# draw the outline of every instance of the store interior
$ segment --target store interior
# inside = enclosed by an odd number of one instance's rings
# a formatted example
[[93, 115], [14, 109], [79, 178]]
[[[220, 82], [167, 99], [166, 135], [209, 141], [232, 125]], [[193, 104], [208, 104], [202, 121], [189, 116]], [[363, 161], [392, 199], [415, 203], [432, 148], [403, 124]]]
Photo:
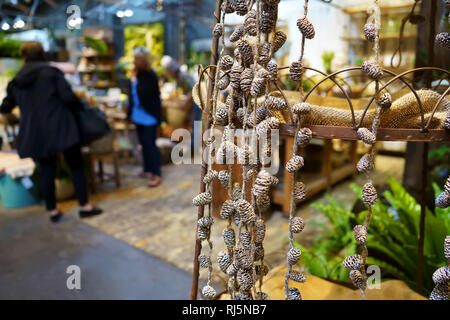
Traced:
[[[79, 101], [88, 108], [97, 110], [110, 130], [80, 147], [89, 201], [104, 213], [82, 219], [74, 172], [66, 156], [57, 155], [54, 181], [57, 210], [63, 214], [57, 224], [49, 221], [41, 185], [45, 167], [33, 156], [22, 157], [20, 134], [26, 125], [21, 107], [0, 114], [0, 299], [239, 299], [270, 296], [271, 300], [297, 299], [299, 295], [306, 300], [401, 300], [450, 299], [450, 95], [449, 22], [450, 4], [448, 0], [224, 0], [74, 0], [4, 0], [0, 2], [0, 104], [10, 93], [8, 88], [27, 63], [21, 55], [23, 44], [34, 40], [42, 45], [47, 63], [60, 72]], [[269, 98], [287, 102], [285, 108], [265, 110], [264, 121], [276, 119], [279, 132], [269, 152], [270, 165], [205, 164], [210, 141], [204, 133], [213, 126], [222, 139], [230, 128], [246, 128], [249, 117], [258, 117], [258, 108], [269, 108]], [[233, 222], [223, 211], [226, 203], [237, 196], [233, 184], [238, 184], [239, 193], [265, 223], [264, 252], [253, 265], [252, 286], [245, 290], [238, 271], [228, 274], [230, 263], [223, 268], [220, 257], [230, 259], [238, 250], [224, 242], [223, 230], [252, 233], [255, 241], [257, 223]], [[133, 78], [143, 83], [136, 68], [137, 47], [145, 53], [151, 74], [156, 75], [162, 110], [154, 139], [162, 172], [147, 175], [147, 151], [142, 139], [141, 126], [129, 113], [131, 101], [137, 102]], [[256, 59], [261, 43], [270, 45], [268, 60], [256, 66], [267, 73], [272, 62], [276, 69], [273, 83], [252, 98], [257, 71], [246, 91], [240, 74], [251, 68], [240, 46], [245, 36]], [[275, 180], [267, 194], [268, 204], [260, 205], [256, 188], [260, 174], [252, 178], [248, 172], [268, 169]], [[344, 258], [361, 254], [365, 258], [364, 286], [358, 286], [351, 275], [360, 272], [345, 265]], [[70, 265], [81, 268], [82, 289], [67, 287]], [[385, 76], [375, 79], [364, 70], [365, 63], [375, 57]], [[374, 203], [367, 204], [364, 189], [368, 183], [376, 187]], [[372, 155], [372, 171], [359, 170], [364, 155]], [[375, 42], [369, 40], [366, 27], [375, 16]], [[299, 142], [302, 125], [311, 132], [307, 146]], [[291, 171], [288, 166], [294, 158], [296, 152], [305, 163]], [[354, 227], [367, 225], [364, 241], [358, 241]], [[202, 221], [214, 218], [204, 239], [200, 233]], [[364, 126], [375, 139], [369, 144], [358, 132]], [[274, 49], [277, 31], [287, 36], [281, 47]], [[234, 87], [233, 72], [244, 65], [239, 74], [241, 90]], [[313, 111], [294, 111], [298, 102], [310, 104]], [[306, 186], [305, 196], [295, 199], [298, 182]], [[263, 16], [269, 6], [276, 6], [273, 21]], [[301, 250], [301, 258], [289, 263], [292, 249]], [[302, 68], [300, 78], [293, 77], [293, 65], [298, 62]], [[380, 96], [388, 93], [390, 111], [386, 111]], [[312, 31], [299, 23], [303, 16], [314, 26]], [[302, 221], [301, 233], [292, 230], [293, 221]], [[240, 27], [246, 34], [237, 41], [231, 41]], [[205, 182], [205, 175], [214, 171], [216, 180]], [[230, 109], [240, 103], [243, 116]], [[253, 33], [248, 26], [252, 18], [258, 31]], [[257, 271], [268, 267], [263, 282]], [[444, 282], [437, 278], [437, 270], [444, 270]], [[205, 202], [197, 197], [206, 193], [212, 198]], [[226, 56], [232, 60], [228, 70], [224, 65]], [[220, 178], [222, 171], [228, 175], [225, 184]], [[233, 100], [238, 90], [245, 98]], [[228, 108], [224, 117], [215, 111]], [[259, 126], [247, 125], [256, 134]], [[294, 278], [301, 273], [307, 280]], [[238, 12], [242, 3], [246, 12]]]

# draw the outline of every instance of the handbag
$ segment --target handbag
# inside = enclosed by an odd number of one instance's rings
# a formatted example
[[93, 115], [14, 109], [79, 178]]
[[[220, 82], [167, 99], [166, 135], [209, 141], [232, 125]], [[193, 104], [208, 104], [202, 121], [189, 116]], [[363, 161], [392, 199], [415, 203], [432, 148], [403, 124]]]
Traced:
[[106, 135], [112, 131], [108, 124], [105, 116], [103, 112], [97, 108], [91, 107], [84, 103], [83, 102], [84, 108], [76, 113], [77, 121], [80, 133], [80, 141], [82, 145], [86, 145]]

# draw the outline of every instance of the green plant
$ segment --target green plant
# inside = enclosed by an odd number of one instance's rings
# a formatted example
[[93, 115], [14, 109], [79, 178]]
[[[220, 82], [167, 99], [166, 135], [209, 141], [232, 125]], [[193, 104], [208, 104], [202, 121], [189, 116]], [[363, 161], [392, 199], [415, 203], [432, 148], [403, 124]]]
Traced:
[[2, 33], [0, 33], [0, 57], [20, 58], [19, 50], [22, 43], [21, 41], [12, 39], [6, 35]]
[[332, 61], [334, 57], [334, 52], [330, 51], [326, 51], [322, 54], [321, 58], [322, 58], [323, 65], [327, 74], [331, 73], [331, 67]]
[[[404, 189], [402, 185], [393, 179], [389, 178], [390, 189], [382, 193], [383, 202], [379, 200], [372, 208], [372, 218], [369, 228], [367, 244], [370, 254], [367, 260], [368, 265], [377, 265], [381, 268], [383, 279], [399, 279], [405, 281], [412, 289], [416, 290], [420, 209], [420, 204]], [[347, 276], [344, 270], [337, 263], [342, 261], [343, 257], [356, 251], [357, 245], [352, 236], [352, 229], [354, 225], [363, 223], [367, 210], [355, 214], [338, 204], [328, 196], [329, 204], [313, 204], [314, 207], [322, 211], [328, 218], [330, 225], [319, 225], [326, 231], [310, 249], [303, 248], [306, 266], [311, 273], [325, 278], [345, 281]], [[450, 233], [450, 209], [442, 209], [436, 208], [434, 215], [427, 207], [425, 225], [424, 254], [423, 276], [425, 292], [422, 294], [429, 294], [433, 287], [432, 274], [436, 269], [445, 264], [445, 258], [443, 252], [443, 244], [445, 236]], [[352, 184], [351, 188], [361, 199], [361, 187]], [[441, 192], [435, 183], [433, 187], [436, 194]]]
[[85, 36], [84, 39], [85, 44], [96, 51], [100, 54], [104, 55], [108, 53], [108, 47], [104, 40], [93, 39], [95, 38]]

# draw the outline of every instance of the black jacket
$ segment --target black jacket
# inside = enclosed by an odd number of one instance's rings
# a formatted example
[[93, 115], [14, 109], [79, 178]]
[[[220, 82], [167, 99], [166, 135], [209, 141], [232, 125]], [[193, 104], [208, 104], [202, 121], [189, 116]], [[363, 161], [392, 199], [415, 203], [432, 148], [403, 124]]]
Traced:
[[[138, 72], [137, 77], [138, 83], [137, 88], [137, 92], [139, 99], [140, 104], [147, 113], [153, 116], [157, 120], [158, 124], [161, 122], [161, 103], [159, 86], [158, 81], [158, 77], [152, 69], [148, 71], [142, 71]], [[132, 109], [134, 104], [133, 99], [131, 86], [131, 82], [130, 80], [129, 95], [129, 99], [128, 118], [131, 118]]]
[[61, 71], [45, 62], [27, 62], [18, 74], [8, 85], [7, 94], [0, 107], [0, 113], [10, 113], [15, 106], [19, 106], [21, 114], [18, 141], [18, 152], [21, 157], [43, 158], [57, 154], [80, 142], [80, 135], [74, 114], [75, 110], [81, 110], [83, 106], [72, 90]]

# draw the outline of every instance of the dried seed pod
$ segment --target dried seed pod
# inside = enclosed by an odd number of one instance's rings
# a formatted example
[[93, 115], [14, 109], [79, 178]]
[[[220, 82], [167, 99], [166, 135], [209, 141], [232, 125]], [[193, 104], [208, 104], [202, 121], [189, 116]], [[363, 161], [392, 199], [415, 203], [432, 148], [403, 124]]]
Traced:
[[254, 261], [264, 260], [264, 249], [262, 243], [255, 243], [254, 256]]
[[440, 46], [449, 50], [450, 50], [450, 33], [448, 32], [440, 32], [442, 33], [437, 34], [435, 38], [435, 42]]
[[239, 122], [243, 124], [244, 122], [245, 113], [245, 109], [241, 107], [242, 108], [239, 108], [236, 112], [236, 116], [239, 121]]
[[301, 128], [298, 132], [296, 139], [296, 143], [297, 143], [299, 147], [304, 147], [309, 144], [311, 139], [312, 139], [312, 131], [308, 128]]
[[366, 39], [371, 42], [375, 41], [376, 38], [378, 34], [378, 31], [374, 23], [366, 23], [364, 26], [364, 34]]
[[256, 36], [258, 31], [257, 24], [257, 14], [255, 10], [253, 9], [252, 9], [245, 15], [244, 24], [243, 24], [246, 35], [247, 34], [250, 36]]
[[[222, 142], [216, 152], [216, 160], [218, 164], [233, 163], [236, 156], [236, 150], [237, 148], [235, 144], [230, 141], [222, 141]], [[220, 180], [220, 175], [219, 178]]]
[[348, 269], [351, 270], [360, 270], [363, 266], [363, 260], [361, 256], [357, 254], [355, 254], [345, 258], [343, 261], [343, 266]]
[[250, 91], [251, 96], [259, 96], [263, 94], [265, 90], [267, 81], [269, 76], [269, 75], [267, 71], [268, 70], [262, 69], [257, 72], [255, 77], [253, 79]]
[[279, 184], [279, 180], [277, 176], [273, 175], [271, 175], [270, 180], [272, 186], [278, 185]]
[[210, 228], [214, 222], [214, 219], [212, 217], [208, 216], [205, 216], [198, 219], [197, 225], [203, 228]]
[[230, 256], [228, 252], [224, 251], [220, 251], [217, 256], [217, 259], [219, 267], [223, 272], [226, 272], [227, 268], [232, 264], [232, 261]]
[[278, 11], [278, 5], [280, 1], [281, 0], [262, 0], [261, 3], [261, 9], [265, 11], [271, 12], [275, 12]]
[[210, 229], [208, 228], [203, 228], [199, 226], [198, 227], [197, 231], [198, 239], [203, 240], [207, 240], [209, 237], [210, 233]]
[[294, 287], [290, 287], [292, 288], [289, 288], [287, 297], [289, 301], [290, 300], [302, 300], [301, 294], [300, 293], [298, 289]]
[[365, 226], [361, 225], [356, 225], [353, 230], [354, 232], [354, 237], [356, 241], [360, 244], [362, 244], [366, 243], [367, 237], [367, 230]]
[[242, 189], [240, 184], [236, 182], [236, 183], [233, 184], [232, 194], [233, 194], [234, 199], [238, 199], [242, 197]]
[[375, 144], [376, 140], [376, 138], [374, 134], [367, 128], [359, 128], [357, 131], [357, 135], [360, 140], [361, 140], [366, 144], [371, 145]]
[[306, 197], [307, 195], [306, 191], [306, 187], [304, 183], [302, 182], [296, 182], [294, 188], [294, 200], [297, 202], [303, 201]]
[[216, 292], [213, 287], [207, 285], [202, 288], [202, 294], [204, 298], [210, 300], [214, 298], [216, 294]]
[[256, 197], [256, 202], [258, 207], [260, 211], [264, 211], [268, 209], [269, 208], [271, 204], [270, 200], [270, 196], [267, 194], [261, 194], [260, 196]]
[[303, 283], [306, 281], [306, 277], [305, 274], [302, 273], [294, 270], [291, 270], [289, 274], [289, 278], [292, 280], [296, 282]]
[[218, 175], [218, 178], [222, 186], [226, 188], [227, 187], [228, 187], [230, 176], [229, 172], [226, 170], [221, 170]]
[[251, 248], [252, 239], [252, 235], [250, 231], [249, 230], [245, 230], [241, 232], [239, 238], [241, 243], [244, 248], [249, 249]]
[[241, 75], [244, 70], [244, 68], [240, 66], [234, 66], [231, 68], [230, 75], [231, 87], [235, 89], [239, 89], [240, 91], [240, 83]]
[[248, 11], [247, 3], [246, 0], [235, 0], [234, 3], [234, 7], [237, 14], [237, 15], [241, 16], [245, 16]]
[[356, 167], [359, 173], [367, 172], [373, 170], [374, 166], [373, 157], [368, 153], [366, 154], [364, 154], [358, 162]]
[[304, 220], [300, 217], [293, 217], [290, 221], [289, 227], [291, 232], [294, 233], [298, 233], [302, 232], [305, 226]]
[[303, 74], [303, 65], [302, 63], [298, 61], [293, 61], [295, 62], [292, 62], [289, 68], [289, 72], [290, 78], [292, 81], [299, 81], [301, 78]]
[[253, 263], [253, 260], [251, 255], [251, 251], [243, 248], [238, 248], [234, 250], [235, 263], [237, 268], [246, 270], [252, 267]]
[[198, 259], [200, 267], [205, 268], [209, 268], [211, 265], [211, 261], [209, 257], [204, 255], [205, 254], [200, 254], [198, 257]]
[[434, 272], [432, 278], [435, 284], [445, 284], [450, 282], [450, 267], [448, 266], [444, 266], [442, 267], [441, 267]]
[[435, 203], [436, 207], [444, 209], [450, 206], [450, 194], [444, 191], [436, 198]]
[[365, 204], [369, 206], [374, 205], [376, 202], [378, 197], [377, 192], [375, 188], [371, 182], [367, 182], [363, 187], [362, 192], [362, 199], [364, 203]]
[[221, 37], [223, 34], [223, 25], [219, 23], [216, 23], [213, 29], [213, 35], [219, 37]]
[[230, 218], [234, 213], [235, 211], [234, 202], [231, 200], [226, 200], [222, 205], [220, 213], [221, 218], [226, 219]]
[[271, 44], [267, 42], [266, 42], [259, 46], [258, 51], [259, 56], [258, 59], [258, 63], [262, 66], [266, 67], [269, 62], [271, 58]]
[[266, 226], [263, 219], [259, 219], [255, 222], [254, 235], [254, 242], [257, 243], [262, 243], [264, 239], [266, 231]]
[[209, 170], [207, 174], [204, 176], [203, 181], [205, 184], [209, 184], [210, 183], [215, 179], [217, 179], [218, 175], [218, 172], [215, 170]]
[[240, 291], [239, 293], [235, 295], [235, 300], [253, 300], [253, 298], [251, 293], [248, 289], [248, 291], [243, 290], [245, 291]]
[[244, 165], [249, 165], [252, 160], [253, 160], [254, 156], [252, 150], [251, 150], [249, 145], [245, 145], [240, 148], [238, 148], [238, 163]]
[[448, 284], [438, 284], [440, 285], [436, 285], [432, 292], [430, 296], [430, 300], [449, 300], [450, 298], [450, 288]]
[[242, 91], [246, 92], [250, 91], [252, 84], [254, 76], [254, 72], [252, 68], [245, 68], [240, 77], [240, 87]]
[[292, 247], [288, 252], [287, 256], [287, 260], [288, 264], [292, 266], [293, 265], [297, 264], [301, 256], [301, 252], [298, 248]]
[[[263, 106], [256, 109], [256, 125], [265, 120], [268, 115], [267, 109]], [[255, 125], [255, 111], [253, 111], [248, 115], [247, 120], [247, 125], [250, 127], [254, 127]]]
[[243, 26], [237, 26], [233, 31], [229, 38], [229, 39], [231, 42], [235, 42], [239, 40], [244, 35], [245, 31]]
[[237, 266], [233, 263], [227, 268], [226, 273], [227, 275], [232, 276], [236, 274], [238, 270]]
[[258, 197], [264, 194], [268, 194], [271, 184], [272, 180], [272, 175], [267, 171], [263, 169], [258, 174], [252, 189], [252, 193], [257, 197]]
[[235, 12], [234, 2], [229, 1], [227, 2], [223, 2], [221, 6], [221, 10], [227, 14], [229, 14]]
[[298, 115], [303, 115], [308, 114], [311, 110], [311, 106], [309, 103], [303, 102], [302, 103], [298, 103], [293, 106], [292, 108], [292, 112]]
[[389, 109], [392, 103], [392, 99], [391, 95], [387, 92], [384, 92], [379, 99], [378, 104], [384, 109]]
[[294, 155], [293, 156], [286, 164], [286, 170], [291, 173], [293, 173], [301, 169], [304, 165], [304, 160], [302, 156]]
[[263, 266], [259, 265], [255, 265], [255, 272], [258, 278], [261, 274], [264, 276], [268, 275], [269, 269], [266, 265]]
[[228, 75], [224, 75], [218, 80], [217, 84], [217, 88], [220, 90], [225, 90], [227, 88], [230, 83], [230, 77]]
[[269, 295], [263, 292], [257, 292], [255, 295], [255, 299], [258, 300], [271, 300]]
[[243, 61], [246, 66], [250, 66], [253, 62], [254, 59], [252, 47], [251, 46], [247, 40], [240, 40], [238, 43], [237, 47]]
[[275, 110], [280, 111], [288, 108], [288, 105], [286, 101], [282, 98], [277, 97], [269, 95], [265, 101], [265, 105], [268, 111], [269, 110]]
[[445, 192], [450, 194], [450, 176], [449, 176], [446, 181], [445, 185], [444, 186], [444, 190]]
[[448, 112], [443, 124], [444, 129], [449, 130], [450, 130], [450, 111]]
[[271, 117], [269, 118], [264, 120], [257, 125], [256, 130], [258, 135], [260, 136], [264, 136], [268, 134], [270, 130], [274, 129], [278, 129], [279, 125], [279, 120], [275, 117]]
[[286, 42], [287, 38], [286, 34], [282, 31], [277, 31], [274, 36], [273, 39], [272, 43], [273, 45], [273, 51], [274, 53], [278, 51], [284, 44]]
[[367, 76], [373, 80], [377, 80], [381, 78], [383, 74], [382, 68], [379, 65], [366, 61], [362, 63], [361, 67], [364, 72]]
[[220, 66], [223, 71], [227, 71], [230, 70], [233, 65], [234, 61], [232, 57], [228, 55], [225, 55], [221, 57], [220, 62]]
[[262, 10], [260, 16], [260, 28], [261, 32], [266, 33], [270, 33], [275, 27], [277, 19], [277, 15], [276, 12], [270, 11], [266, 11]]
[[236, 210], [239, 216], [240, 221], [247, 224], [253, 221], [255, 217], [255, 214], [252, 206], [247, 200], [241, 199], [235, 200], [235, 204]]
[[351, 270], [349, 274], [349, 277], [352, 282], [357, 288], [362, 289], [364, 290], [366, 286], [366, 280], [362, 273], [358, 270]]
[[231, 228], [227, 228], [222, 231], [222, 235], [224, 240], [224, 242], [228, 250], [231, 250], [235, 245], [235, 233], [233, 229]]
[[251, 274], [247, 271], [243, 270], [239, 270], [237, 274], [237, 279], [240, 286], [242, 290], [249, 290], [252, 288], [254, 281], [253, 283], [253, 278]]
[[297, 21], [297, 26], [300, 31], [306, 39], [313, 39], [315, 35], [315, 31], [313, 26], [311, 22], [306, 18], [308, 17], [302, 17], [304, 18], [299, 18]]
[[[225, 125], [229, 124], [228, 123], [228, 110], [224, 108], [217, 108], [215, 116], [216, 116], [216, 120], [218, 124]], [[225, 155], [224, 153], [223, 156]]]
[[192, 203], [194, 204], [192, 205], [199, 206], [206, 205], [212, 202], [212, 197], [210, 193], [208, 192], [203, 192], [205, 193], [201, 193], [194, 197]]
[[446, 236], [444, 243], [444, 254], [447, 259], [450, 259], [450, 236]]
[[278, 67], [277, 63], [271, 60], [272, 61], [269, 61], [266, 67], [267, 72], [268, 70], [269, 75], [269, 79], [272, 81], [277, 81], [278, 77]]

